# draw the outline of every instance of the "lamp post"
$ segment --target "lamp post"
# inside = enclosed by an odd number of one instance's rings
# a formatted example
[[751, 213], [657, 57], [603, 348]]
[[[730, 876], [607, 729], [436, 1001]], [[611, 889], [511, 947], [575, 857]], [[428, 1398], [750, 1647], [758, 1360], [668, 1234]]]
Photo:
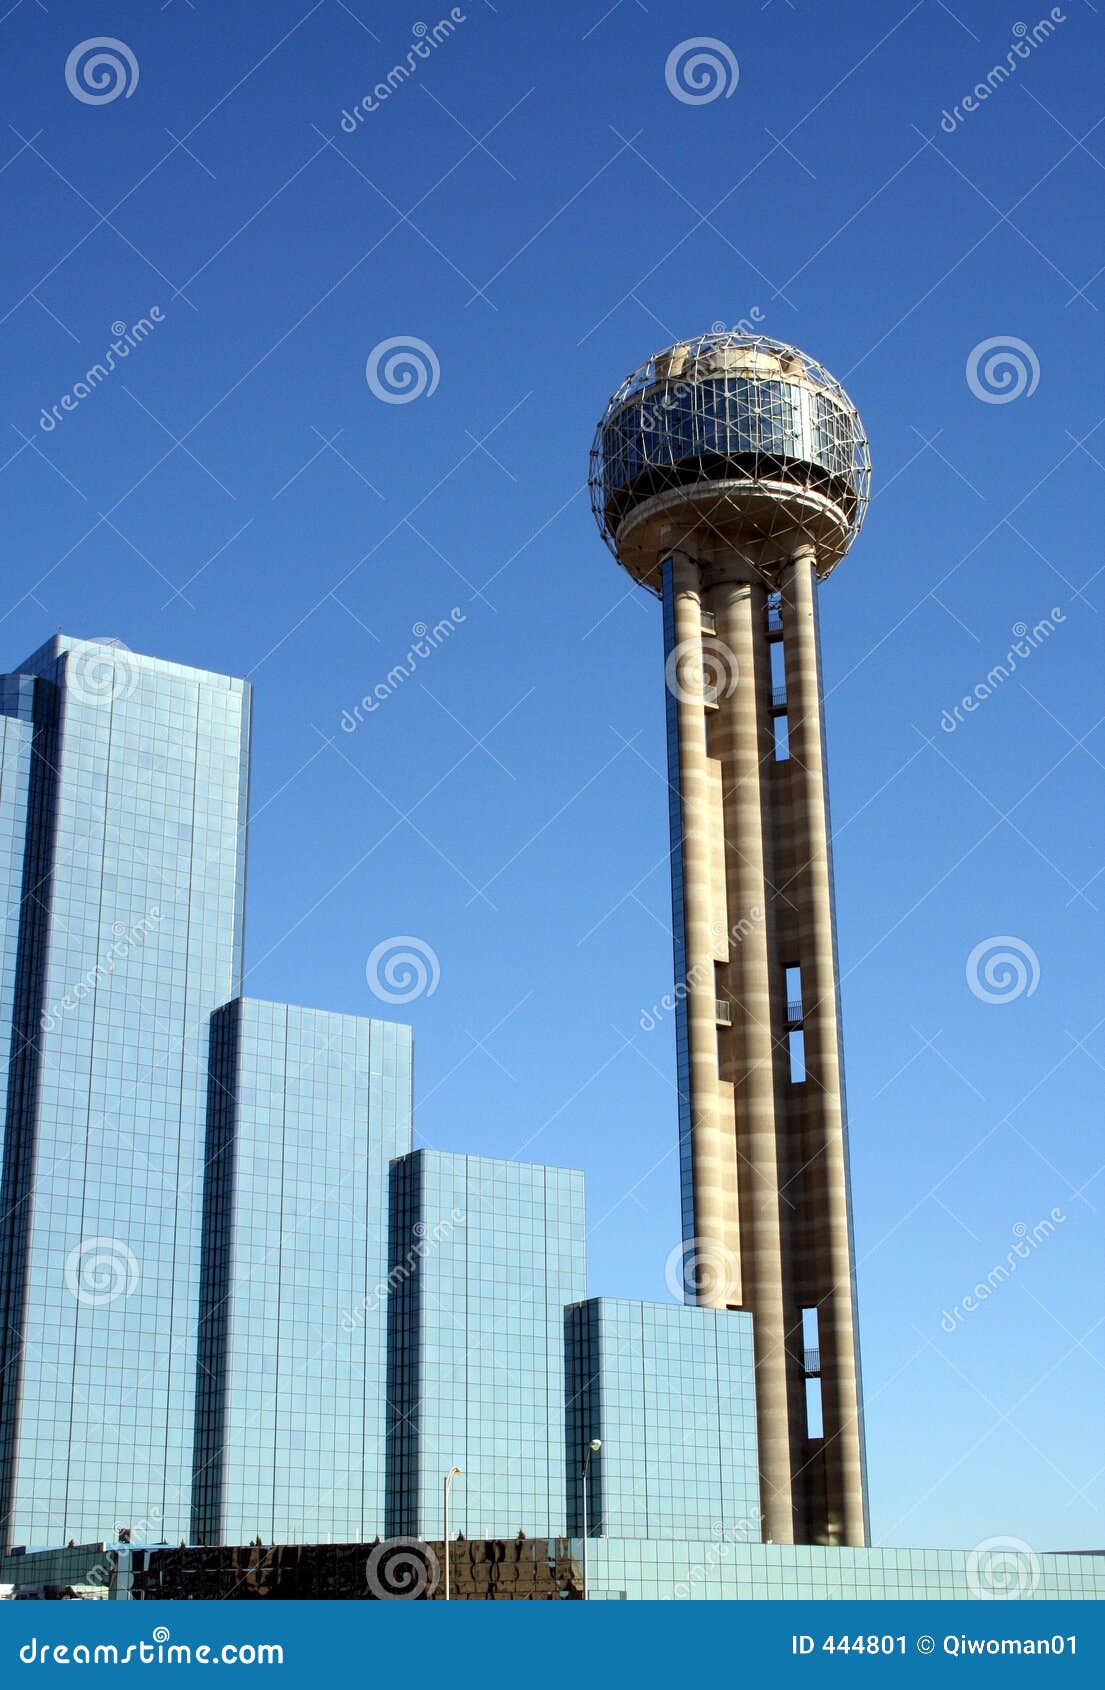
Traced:
[[443, 1503], [444, 1565], [444, 1600], [450, 1600], [451, 1594], [450, 1565], [451, 1560], [450, 1549], [450, 1533], [449, 1514], [450, 1492], [454, 1479], [460, 1475], [462, 1470], [454, 1465], [444, 1477]]
[[588, 1476], [591, 1457], [601, 1449], [601, 1439], [593, 1438], [589, 1443], [585, 1452], [582, 1471], [582, 1568], [583, 1600], [588, 1599]]

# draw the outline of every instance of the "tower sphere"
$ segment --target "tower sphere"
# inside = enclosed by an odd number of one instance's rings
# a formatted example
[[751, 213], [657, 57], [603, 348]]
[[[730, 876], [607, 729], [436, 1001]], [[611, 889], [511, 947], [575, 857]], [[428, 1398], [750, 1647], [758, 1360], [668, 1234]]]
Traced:
[[771, 339], [725, 331], [681, 341], [648, 359], [628, 376], [612, 397], [597, 429], [589, 463], [592, 508], [605, 542], [635, 579], [658, 592], [660, 555], [692, 540], [699, 556], [715, 549], [740, 552], [757, 574], [770, 582], [774, 569], [804, 543], [814, 546], [819, 577], [827, 576], [847, 551], [860, 528], [869, 499], [870, 463], [868, 444], [859, 415], [844, 389], [822, 366], [797, 349]]

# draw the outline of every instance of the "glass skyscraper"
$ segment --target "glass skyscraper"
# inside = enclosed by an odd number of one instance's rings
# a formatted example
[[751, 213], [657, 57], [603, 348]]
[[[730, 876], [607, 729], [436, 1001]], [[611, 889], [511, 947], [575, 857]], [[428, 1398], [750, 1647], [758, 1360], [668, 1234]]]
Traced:
[[212, 1018], [210, 1088], [192, 1537], [200, 1543], [299, 1542], [372, 1540], [384, 1527], [388, 1273], [388, 1166], [411, 1145], [411, 1034], [405, 1026], [238, 998]]
[[454, 1464], [462, 1469], [451, 1500], [454, 1526], [468, 1538], [567, 1535], [564, 1307], [585, 1291], [585, 1229], [583, 1175], [575, 1171], [421, 1150], [394, 1165], [391, 1203], [391, 1316], [389, 1382], [392, 1418], [387, 1535], [432, 1537], [441, 1533], [442, 1477]]
[[6, 1081], [0, 1214], [0, 1283], [3, 1295], [0, 1419], [0, 1521], [5, 1542], [106, 1538], [136, 1520], [158, 1520], [170, 1536], [188, 1530], [209, 1016], [241, 988], [250, 690], [243, 682], [131, 653], [115, 645], [58, 636], [0, 683], [4, 840], [0, 872], [7, 884], [0, 1004]]

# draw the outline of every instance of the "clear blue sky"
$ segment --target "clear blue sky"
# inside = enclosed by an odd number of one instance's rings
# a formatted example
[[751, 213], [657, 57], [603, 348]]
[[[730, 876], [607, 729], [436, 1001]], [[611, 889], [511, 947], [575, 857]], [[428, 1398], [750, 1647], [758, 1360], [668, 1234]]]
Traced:
[[[872, 438], [875, 498], [859, 543], [823, 593], [823, 627], [873, 1518], [878, 1541], [969, 1546], [1002, 1532], [1043, 1548], [1102, 1544], [1102, 901], [1102, 561], [1105, 140], [1098, 62], [1105, 17], [1080, 0], [975, 111], [946, 118], [1040, 14], [977, 1], [860, 4], [465, 0], [464, 20], [352, 134], [340, 122], [439, 14], [340, 0], [50, 6], [22, 0], [0, 19], [5, 88], [0, 202], [7, 240], [0, 329], [5, 375], [3, 664], [10, 667], [57, 628], [252, 678], [256, 693], [248, 990], [257, 995], [414, 1021], [422, 1142], [586, 1169], [592, 1291], [665, 1299], [664, 1262], [679, 1238], [671, 1025], [639, 1027], [672, 979], [659, 610], [618, 571], [596, 535], [584, 491], [588, 446], [604, 399], [630, 367], [677, 336], [748, 318], [819, 357], [851, 389]], [[414, 934], [440, 959], [436, 992], [390, 1012], [367, 990], [364, 961], [379, 941]], [[130, 96], [92, 105], [66, 87], [70, 48], [104, 32], [128, 44], [140, 72]], [[426, 342], [440, 371], [435, 391], [403, 405], [375, 398], [364, 371], [374, 347], [397, 335]], [[691, 104], [666, 86], [668, 54], [692, 35], [721, 39], [740, 63], [731, 95]], [[967, 989], [967, 957], [982, 940], [1009, 934], [1039, 959], [1036, 990], [994, 1005]], [[412, 629], [456, 608], [464, 621], [354, 734], [341, 719], [408, 651]], [[1013, 336], [1032, 391], [1000, 404], [977, 397], [965, 374], [973, 348]], [[47, 432], [39, 418], [151, 306], [164, 318], [108, 379]], [[985, 1304], [946, 1332], [940, 1319], [1055, 1207], [1065, 1217]], [[940, 721], [1053, 606], [1056, 628], [953, 733]]]

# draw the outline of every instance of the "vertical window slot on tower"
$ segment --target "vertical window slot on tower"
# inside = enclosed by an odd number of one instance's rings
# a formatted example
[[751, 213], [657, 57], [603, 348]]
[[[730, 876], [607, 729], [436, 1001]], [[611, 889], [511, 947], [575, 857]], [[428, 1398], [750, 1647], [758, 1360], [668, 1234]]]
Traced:
[[818, 1315], [816, 1307], [802, 1309], [803, 1364], [805, 1373], [806, 1421], [806, 1430], [808, 1438], [822, 1438], [824, 1434], [821, 1381], [820, 1375], [821, 1369]]
[[786, 707], [786, 681], [783, 645], [776, 641], [769, 644], [770, 671], [773, 708]]
[[805, 1082], [806, 1076], [804, 1046], [804, 1035], [802, 1029], [798, 1028], [789, 1030], [787, 1037], [790, 1068], [790, 1080], [792, 1084], [799, 1084]]
[[789, 737], [787, 716], [783, 714], [777, 714], [772, 717], [774, 732], [774, 749], [776, 761], [784, 761], [789, 759]]
[[806, 1404], [807, 1437], [814, 1439], [824, 1438], [821, 1381], [819, 1377], [807, 1377], [805, 1384]]
[[820, 1364], [818, 1312], [814, 1306], [802, 1309], [802, 1339], [805, 1370], [807, 1374], [820, 1374]]

